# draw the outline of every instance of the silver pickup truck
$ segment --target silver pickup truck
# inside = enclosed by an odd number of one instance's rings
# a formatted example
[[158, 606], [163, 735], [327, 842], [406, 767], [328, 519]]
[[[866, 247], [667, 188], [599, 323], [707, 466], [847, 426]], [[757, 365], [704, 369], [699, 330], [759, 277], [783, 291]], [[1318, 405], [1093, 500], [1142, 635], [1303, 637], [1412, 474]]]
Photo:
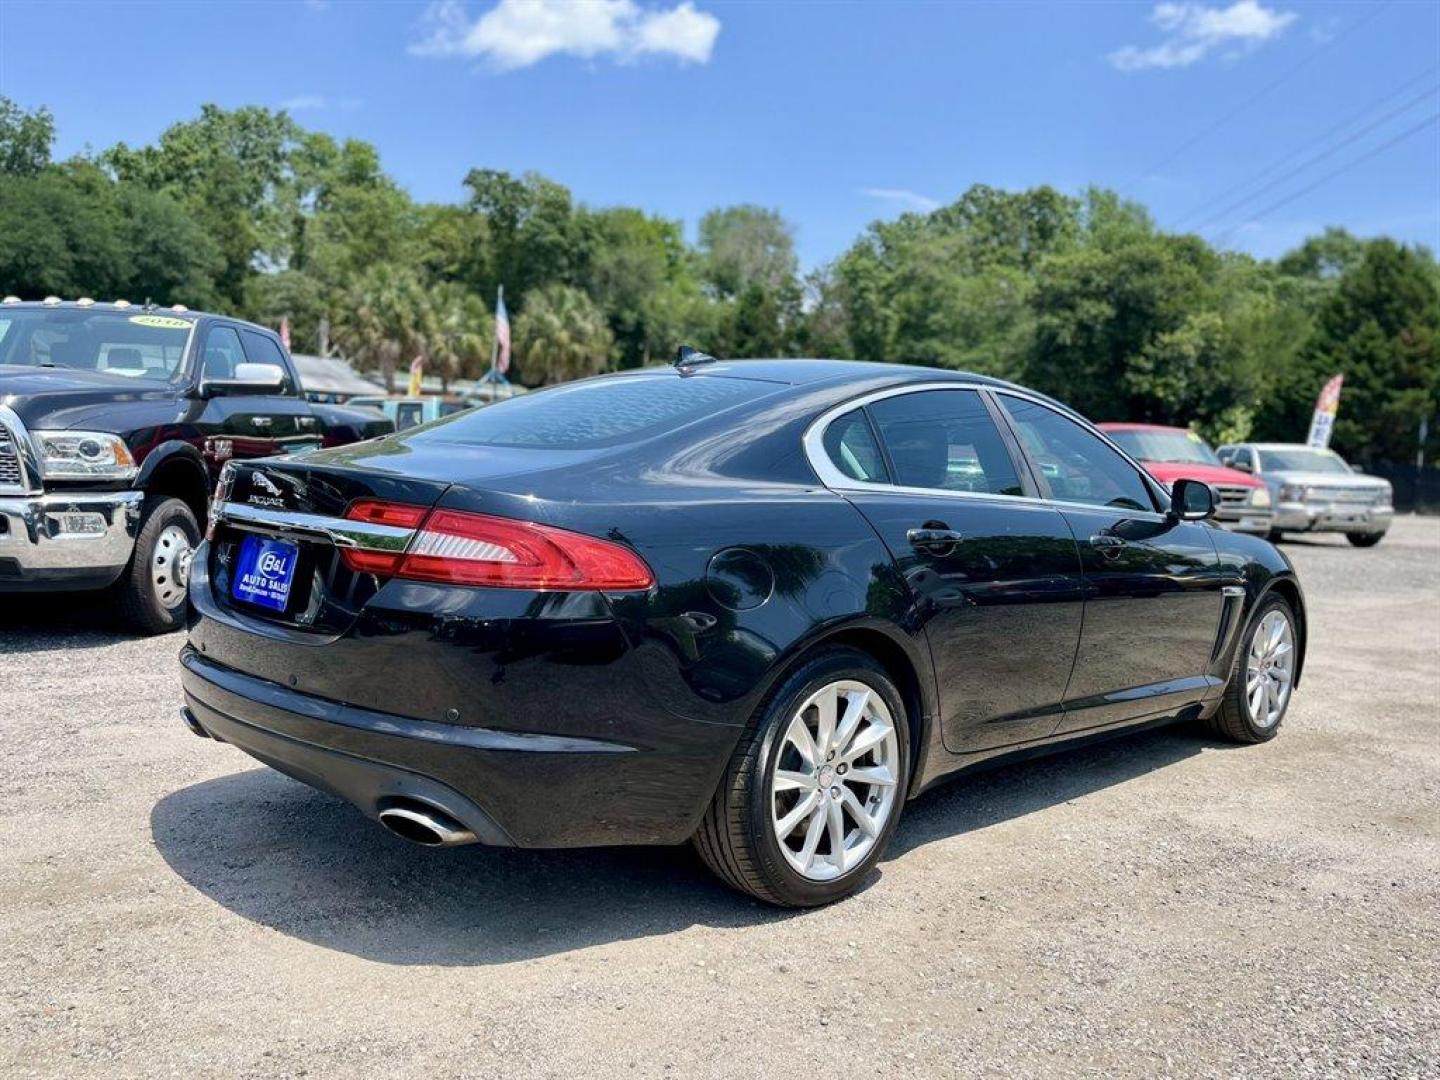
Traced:
[[1348, 464], [1334, 451], [1297, 444], [1267, 443], [1243, 443], [1221, 446], [1217, 452], [1223, 464], [1261, 478], [1270, 489], [1274, 513], [1270, 539], [1277, 540], [1286, 532], [1341, 532], [1356, 547], [1370, 547], [1382, 540], [1393, 518], [1393, 491], [1388, 480], [1366, 475]]

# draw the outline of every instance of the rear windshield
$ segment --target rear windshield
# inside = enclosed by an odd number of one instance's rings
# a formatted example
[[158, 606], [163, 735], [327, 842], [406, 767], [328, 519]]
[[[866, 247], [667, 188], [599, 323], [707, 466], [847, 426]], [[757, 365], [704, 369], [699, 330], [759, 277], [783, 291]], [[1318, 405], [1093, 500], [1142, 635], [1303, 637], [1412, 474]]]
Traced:
[[180, 368], [192, 325], [190, 320], [149, 312], [126, 313], [72, 309], [18, 309], [0, 314], [0, 364], [104, 372], [145, 380], [169, 381]]
[[777, 389], [774, 384], [742, 379], [661, 375], [602, 379], [562, 386], [498, 402], [456, 416], [415, 433], [414, 438], [476, 445], [554, 449], [582, 449], [614, 446], [642, 440], [745, 401], [754, 400]]

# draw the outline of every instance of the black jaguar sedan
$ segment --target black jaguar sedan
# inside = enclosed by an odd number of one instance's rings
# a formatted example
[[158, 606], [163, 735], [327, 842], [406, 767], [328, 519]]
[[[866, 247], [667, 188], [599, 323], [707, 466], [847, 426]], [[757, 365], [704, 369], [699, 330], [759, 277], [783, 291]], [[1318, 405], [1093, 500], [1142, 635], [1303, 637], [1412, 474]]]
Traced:
[[985, 377], [905, 366], [829, 361], [715, 361], [689, 353], [674, 367], [593, 378], [492, 405], [365, 444], [228, 467], [191, 574], [188, 643], [182, 654], [186, 724], [309, 784], [343, 797], [401, 837], [436, 847], [474, 842], [531, 847], [692, 842], [727, 883], [779, 905], [819, 905], [855, 891], [882, 856], [908, 799], [953, 773], [1012, 755], [1168, 721], [1201, 720], [1220, 738], [1255, 743], [1274, 737], [1301, 673], [1306, 634], [1303, 598], [1292, 564], [1266, 541], [1213, 527], [1211, 489], [1185, 480], [1169, 492], [1083, 418], [1047, 397]]

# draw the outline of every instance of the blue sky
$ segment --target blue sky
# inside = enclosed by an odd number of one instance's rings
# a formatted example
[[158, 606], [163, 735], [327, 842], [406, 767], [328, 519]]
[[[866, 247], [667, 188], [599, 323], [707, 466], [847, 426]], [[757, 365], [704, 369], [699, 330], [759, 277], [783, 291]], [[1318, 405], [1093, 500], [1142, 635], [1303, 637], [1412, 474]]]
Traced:
[[745, 201], [778, 208], [794, 225], [802, 261], [810, 267], [837, 255], [869, 221], [950, 200], [975, 182], [1015, 189], [1045, 182], [1070, 192], [1092, 183], [1112, 187], [1149, 205], [1162, 226], [1194, 228], [1226, 245], [1273, 256], [1327, 224], [1440, 246], [1440, 3], [1287, 3], [1282, 0], [1149, 3], [726, 3], [715, 0], [517, 0], [423, 3], [304, 0], [141, 4], [0, 0], [0, 94], [55, 112], [60, 155], [122, 141], [144, 144], [206, 102], [287, 106], [304, 125], [375, 142], [389, 171], [420, 200], [456, 200], [469, 167], [539, 170], [593, 205], [632, 204], [694, 225], [706, 208]]

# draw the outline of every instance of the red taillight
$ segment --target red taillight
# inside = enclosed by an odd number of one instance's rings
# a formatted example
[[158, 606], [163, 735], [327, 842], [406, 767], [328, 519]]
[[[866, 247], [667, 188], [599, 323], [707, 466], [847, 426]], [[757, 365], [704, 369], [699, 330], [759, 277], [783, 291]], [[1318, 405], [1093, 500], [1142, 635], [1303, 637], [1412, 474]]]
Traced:
[[[420, 525], [428, 511], [425, 507], [366, 499], [361, 499], [350, 504], [345, 515], [345, 519], [370, 524], [412, 529]], [[356, 547], [341, 547], [340, 552], [342, 560], [352, 571], [387, 576], [394, 575], [403, 561], [403, 545], [395, 550], [372, 550]]]
[[649, 589], [654, 575], [639, 557], [624, 546], [556, 528], [486, 515], [437, 510], [430, 515], [409, 548], [398, 574], [402, 578], [470, 585], [538, 589], [617, 590]]
[[641, 590], [654, 584], [652, 572], [636, 554], [622, 545], [553, 527], [505, 518], [441, 509], [427, 512], [425, 508], [363, 499], [351, 505], [345, 516], [351, 520], [403, 528], [420, 526], [403, 553], [357, 548], [341, 548], [342, 559], [354, 571], [406, 579], [478, 586], [538, 589], [604, 590]]
[[363, 499], [351, 503], [345, 514], [347, 519], [376, 524], [410, 528], [416, 528], [424, 519], [427, 512], [425, 507]]

